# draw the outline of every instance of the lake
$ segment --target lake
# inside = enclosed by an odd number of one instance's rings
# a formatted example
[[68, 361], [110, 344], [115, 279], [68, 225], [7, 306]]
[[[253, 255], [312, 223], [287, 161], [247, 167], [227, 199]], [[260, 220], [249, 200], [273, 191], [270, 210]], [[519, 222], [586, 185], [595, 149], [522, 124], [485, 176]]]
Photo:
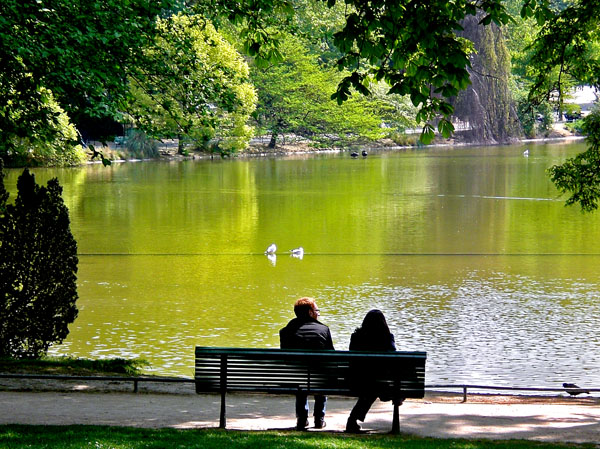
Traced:
[[[508, 146], [433, 148], [371, 152], [367, 158], [351, 159], [348, 152], [273, 158], [123, 163], [104, 168], [97, 164], [78, 168], [33, 170], [39, 183], [57, 175], [63, 188], [79, 250], [79, 314], [65, 343], [51, 348], [50, 354], [86, 357], [143, 357], [152, 363], [147, 373], [193, 377], [193, 346], [279, 347], [278, 331], [293, 317], [292, 304], [299, 296], [315, 296], [321, 311], [321, 321], [330, 326], [336, 349], [347, 349], [350, 336], [370, 308], [384, 310], [399, 349], [428, 351], [427, 383], [472, 383], [509, 386], [560, 387], [563, 380], [600, 387], [600, 216], [565, 207], [544, 170], [585, 149], [583, 141], [567, 143], [532, 143]], [[20, 170], [9, 170], [6, 185], [13, 195]], [[263, 252], [272, 242], [278, 245], [277, 257], [269, 258]], [[287, 251], [300, 245], [306, 250], [303, 258], [292, 257]]]

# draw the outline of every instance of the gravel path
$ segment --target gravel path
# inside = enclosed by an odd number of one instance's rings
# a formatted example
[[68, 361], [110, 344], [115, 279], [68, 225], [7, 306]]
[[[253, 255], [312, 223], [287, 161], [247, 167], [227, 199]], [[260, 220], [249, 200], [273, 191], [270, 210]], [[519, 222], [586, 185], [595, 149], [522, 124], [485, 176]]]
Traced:
[[[0, 384], [0, 424], [44, 424], [55, 425], [78, 424], [127, 426], [154, 428], [166, 427], [179, 428], [209, 428], [218, 426], [220, 399], [219, 395], [198, 395], [193, 392], [193, 384], [140, 384], [140, 391], [133, 394], [131, 383], [99, 384], [31, 381], [27, 383], [2, 380]], [[470, 395], [467, 403], [461, 403], [462, 395], [440, 394], [428, 394], [424, 400], [408, 400], [400, 407], [401, 431], [409, 434], [445, 438], [452, 437], [498, 439], [523, 439], [559, 442], [592, 443], [600, 446], [600, 399], [557, 397], [552, 398], [478, 395]], [[293, 397], [255, 394], [229, 394], [227, 398], [227, 428], [243, 430], [292, 430], [295, 423]], [[343, 432], [349, 411], [355, 402], [352, 398], [329, 397], [325, 432]], [[392, 403], [377, 401], [362, 427], [372, 433], [385, 433], [391, 429]]]

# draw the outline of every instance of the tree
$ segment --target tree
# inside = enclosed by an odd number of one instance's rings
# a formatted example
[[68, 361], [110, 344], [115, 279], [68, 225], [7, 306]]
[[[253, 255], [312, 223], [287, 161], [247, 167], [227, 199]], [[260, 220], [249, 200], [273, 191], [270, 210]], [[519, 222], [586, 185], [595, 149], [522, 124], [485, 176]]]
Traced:
[[157, 21], [158, 34], [152, 45], [146, 48], [145, 56], [152, 64], [153, 69], [130, 77], [132, 98], [127, 107], [128, 113], [133, 116], [136, 124], [154, 136], [179, 138], [179, 153], [184, 151], [184, 141], [192, 142], [199, 147], [205, 147], [210, 139], [214, 139], [222, 152], [231, 153], [246, 147], [252, 135], [252, 129], [245, 124], [256, 105], [256, 92], [248, 81], [249, 67], [238, 52], [202, 17], [179, 14]]
[[43, 134], [39, 135], [35, 129], [26, 137], [18, 137], [14, 134], [8, 136], [5, 142], [5, 157], [8, 165], [17, 166], [30, 165], [65, 166], [80, 165], [86, 158], [85, 152], [80, 144], [77, 131], [67, 115], [58, 104], [49, 90], [40, 88], [41, 98], [45, 107], [52, 115], [55, 120], [48, 124], [49, 134]]
[[275, 147], [278, 137], [286, 133], [292, 133], [316, 139], [325, 134], [336, 134], [341, 141], [381, 137], [382, 131], [380, 127], [382, 120], [375, 113], [375, 102], [362, 98], [352, 99], [339, 107], [328, 98], [335, 92], [337, 81], [341, 77], [334, 69], [320, 66], [315, 55], [311, 55], [300, 39], [288, 35], [281, 43], [280, 47], [285, 55], [283, 61], [265, 68], [254, 66], [252, 70], [252, 79], [258, 90], [259, 100], [256, 115], [259, 126], [268, 129], [271, 134], [270, 146]]
[[476, 17], [466, 17], [463, 21], [462, 25], [464, 29], [459, 35], [473, 42], [476, 52], [471, 56], [471, 84], [463, 91], [459, 92], [456, 101], [452, 102], [455, 110], [453, 115], [470, 125], [468, 136], [476, 142], [505, 142], [521, 134], [516, 110], [509, 86], [510, 80], [510, 58], [502, 31], [495, 23], [488, 26], [481, 25]]
[[45, 353], [51, 344], [62, 342], [68, 334], [68, 325], [74, 321], [77, 315], [76, 301], [77, 297], [76, 277], [78, 260], [76, 243], [70, 230], [68, 211], [61, 197], [62, 190], [57, 179], [50, 180], [45, 188], [35, 184], [34, 176], [26, 169], [17, 181], [18, 195], [14, 204], [7, 204], [8, 195], [4, 187], [2, 172], [0, 176], [0, 356], [27, 357], [39, 357]]
[[0, 4], [0, 132], [0, 157], [4, 157], [21, 139], [34, 139], [52, 141], [58, 131], [57, 116], [47, 100], [47, 91], [51, 92], [61, 108], [77, 123], [79, 115], [98, 116], [116, 116], [129, 92], [127, 82], [129, 75], [148, 66], [142, 50], [153, 41], [156, 30], [155, 23], [159, 16], [173, 7], [174, 1], [166, 0], [139, 1], [101, 0], [3, 0]]
[[564, 164], [553, 166], [548, 170], [551, 178], [561, 192], [571, 194], [565, 203], [568, 205], [579, 204], [583, 212], [590, 212], [597, 209], [600, 195], [600, 106], [597, 106], [583, 121], [583, 130], [588, 136], [587, 141], [590, 146], [586, 151], [579, 154], [573, 158], [567, 159]]
[[[525, 18], [537, 13], [538, 21], [542, 27], [532, 46], [533, 54], [530, 64], [534, 74], [534, 82], [528, 98], [534, 103], [548, 100], [553, 96], [558, 95], [559, 107], [562, 111], [562, 96], [565, 84], [574, 82], [572, 80], [600, 88], [600, 0], [575, 1], [557, 12], [551, 12], [546, 1], [536, 0], [527, 0], [521, 13]], [[575, 157], [567, 160], [564, 164], [554, 166], [549, 169], [550, 177], [561, 192], [571, 194], [566, 203], [568, 205], [579, 204], [582, 211], [589, 212], [597, 209], [600, 198], [600, 121], [600, 113], [597, 109], [585, 119], [583, 128], [588, 136], [589, 149]]]
[[[426, 143], [434, 138], [434, 129], [431, 121], [438, 120], [438, 129], [446, 138], [453, 132], [449, 118], [454, 110], [446, 99], [456, 95], [469, 84], [469, 57], [472, 47], [467, 41], [458, 37], [456, 31], [461, 29], [461, 21], [468, 15], [484, 14], [480, 22], [487, 26], [493, 21], [500, 25], [510, 21], [501, 0], [471, 1], [464, 0], [453, 2], [442, 0], [415, 1], [411, 0], [378, 0], [366, 2], [359, 0], [345, 0], [346, 12], [344, 28], [334, 34], [334, 43], [343, 55], [338, 61], [339, 70], [348, 70], [349, 74], [341, 79], [336, 92], [331, 96], [341, 104], [350, 98], [353, 90], [368, 95], [371, 81], [385, 81], [390, 87], [390, 93], [409, 95], [414, 105], [419, 107], [418, 121], [426, 122], [422, 138]], [[277, 42], [269, 28], [280, 15], [293, 15], [292, 3], [285, 0], [246, 0], [234, 2], [227, 0], [219, 0], [217, 9], [226, 13], [230, 20], [245, 23], [249, 32], [245, 33], [250, 54], [262, 58], [275, 57], [279, 53], [273, 50]], [[327, 0], [327, 6], [334, 7], [338, 0]]]
[[[29, 137], [34, 130], [40, 136], [52, 136], [53, 115], [43, 102], [40, 88], [45, 87], [51, 91], [60, 105], [77, 123], [77, 114], [117, 115], [129, 93], [129, 77], [152, 69], [144, 52], [155, 40], [157, 29], [154, 25], [159, 17], [168, 17], [179, 9], [202, 16], [218, 26], [230, 21], [240, 27], [245, 54], [254, 58], [258, 64], [282, 59], [279, 36], [282, 26], [288, 26], [295, 13], [294, 0], [134, 0], [123, 2], [115, 0], [5, 0], [0, 5], [0, 59], [3, 69], [0, 73], [0, 131], [3, 137]], [[448, 100], [470, 84], [469, 68], [472, 45], [457, 34], [465, 17], [481, 15], [481, 25], [506, 24], [511, 21], [503, 0], [343, 0], [314, 0], [326, 3], [328, 7], [345, 6], [343, 28], [333, 35], [333, 42], [342, 56], [337, 61], [340, 71], [346, 71], [332, 97], [341, 104], [356, 92], [369, 95], [372, 81], [383, 81], [390, 86], [389, 92], [409, 96], [418, 109], [417, 120], [424, 123], [422, 141], [427, 142], [434, 138], [434, 122], [445, 137], [454, 131], [449, 119], [454, 110]], [[542, 27], [534, 45], [531, 67], [535, 70], [531, 99], [542, 93], [548, 96], [552, 89], [562, 95], [565, 77], [595, 86], [599, 85], [600, 0], [574, 0], [570, 2], [555, 2], [561, 7], [552, 11], [550, 0], [522, 0], [521, 17], [534, 19]], [[4, 146], [13, 138], [0, 141], [0, 155]], [[555, 74], [556, 83], [546, 74]]]

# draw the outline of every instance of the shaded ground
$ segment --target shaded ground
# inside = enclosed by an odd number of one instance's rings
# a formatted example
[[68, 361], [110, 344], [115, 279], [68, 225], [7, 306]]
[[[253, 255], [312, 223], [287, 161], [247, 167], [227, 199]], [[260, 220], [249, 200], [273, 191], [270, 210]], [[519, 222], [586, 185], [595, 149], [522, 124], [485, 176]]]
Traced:
[[[0, 379], [0, 424], [85, 424], [148, 427], [205, 428], [218, 426], [220, 399], [219, 395], [196, 395], [192, 383], [178, 384], [140, 383], [139, 393], [132, 393], [132, 382], [91, 383], [52, 381], [20, 381]], [[400, 408], [401, 432], [423, 436], [504, 439], [518, 438], [542, 441], [593, 443], [600, 443], [600, 398], [572, 398], [565, 396], [545, 397], [494, 395], [469, 395], [467, 403], [462, 403], [462, 395], [431, 393], [423, 400], [408, 400]], [[243, 430], [292, 430], [295, 423], [293, 395], [229, 394], [227, 398], [227, 428]], [[349, 412], [355, 402], [352, 398], [329, 397], [325, 431], [342, 433]], [[392, 405], [377, 401], [362, 427], [373, 433], [384, 433], [391, 429]]]

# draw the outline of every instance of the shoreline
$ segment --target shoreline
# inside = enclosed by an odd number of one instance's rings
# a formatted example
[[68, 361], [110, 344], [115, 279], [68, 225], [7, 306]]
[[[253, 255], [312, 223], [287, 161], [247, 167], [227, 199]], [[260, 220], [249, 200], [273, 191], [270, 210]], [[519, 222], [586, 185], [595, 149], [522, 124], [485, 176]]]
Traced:
[[[388, 139], [361, 144], [352, 144], [345, 148], [312, 148], [307, 140], [299, 140], [294, 142], [279, 144], [274, 148], [268, 148], [268, 144], [260, 143], [252, 143], [247, 150], [223, 157], [218, 153], [211, 153], [196, 151], [192, 151], [187, 155], [181, 155], [177, 153], [177, 146], [175, 142], [169, 141], [159, 147], [159, 157], [152, 158], [111, 159], [111, 163], [162, 161], [175, 161], [221, 159], [241, 159], [263, 157], [283, 157], [315, 155], [333, 153], [339, 153], [362, 150], [380, 152], [437, 148], [450, 148], [488, 146], [499, 146], [550, 142], [564, 142], [580, 140], [584, 140], [585, 136], [575, 135], [562, 128], [562, 123], [556, 123], [553, 131], [547, 137], [527, 139], [518, 139], [508, 142], [462, 142], [456, 139], [441, 139], [429, 145], [399, 145]], [[108, 150], [111, 154], [119, 149], [113, 145], [109, 145]], [[87, 161], [84, 165], [101, 163], [101, 160]]]

